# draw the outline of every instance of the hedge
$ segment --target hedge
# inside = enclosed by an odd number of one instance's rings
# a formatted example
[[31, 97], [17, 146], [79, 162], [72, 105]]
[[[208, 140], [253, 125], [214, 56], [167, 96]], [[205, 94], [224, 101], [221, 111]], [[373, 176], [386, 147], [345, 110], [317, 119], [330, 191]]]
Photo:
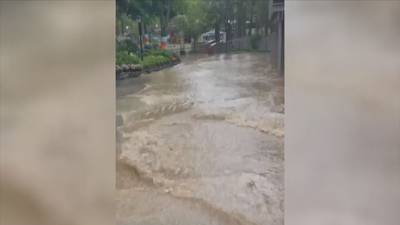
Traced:
[[130, 64], [139, 64], [140, 62], [140, 60], [138, 56], [134, 54], [130, 53], [130, 54], [126, 51], [119, 51], [121, 52], [117, 52], [116, 57], [116, 63], [117, 65]]
[[149, 68], [154, 66], [158, 66], [169, 63], [171, 60], [168, 58], [162, 55], [147, 55], [149, 56], [145, 56], [142, 62], [143, 69], [144, 68]]

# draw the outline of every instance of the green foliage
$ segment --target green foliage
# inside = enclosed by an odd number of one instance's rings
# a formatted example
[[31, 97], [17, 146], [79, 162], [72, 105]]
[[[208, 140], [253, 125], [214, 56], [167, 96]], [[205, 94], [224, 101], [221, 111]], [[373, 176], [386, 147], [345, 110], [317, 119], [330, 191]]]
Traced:
[[166, 32], [166, 29], [168, 25], [169, 19], [173, 17], [178, 14], [178, 12], [186, 10], [186, 0], [117, 0], [117, 19], [121, 20], [124, 14], [136, 21], [140, 17], [143, 23], [147, 25], [155, 24], [156, 23], [160, 25], [162, 31]]
[[117, 34], [121, 35], [122, 34], [125, 32], [128, 32], [136, 36], [138, 35], [138, 24], [136, 20], [130, 15], [129, 15], [124, 12], [117, 14], [116, 21], [116, 26]]
[[189, 29], [188, 26], [188, 20], [186, 15], [182, 15], [180, 14], [171, 19], [170, 23], [169, 25], [177, 28], [178, 31], [185, 32]]
[[146, 55], [161, 56], [166, 57], [164, 58], [170, 59], [172, 58], [174, 54], [170, 51], [161, 49], [153, 49], [149, 50], [146, 54]]
[[[270, 14], [271, 0], [116, 0], [117, 11], [116, 18], [117, 36], [134, 35], [138, 40], [138, 20], [140, 16], [143, 25], [144, 33], [154, 36], [165, 36], [167, 32], [173, 31], [176, 34], [182, 35], [187, 40], [194, 39], [193, 47], [197, 46], [196, 41], [201, 34], [214, 28], [214, 29], [230, 33], [229, 37], [239, 37], [251, 35], [251, 31], [267, 34], [271, 27]], [[125, 50], [131, 53], [137, 53], [137, 46], [122, 45], [117, 47], [119, 51]], [[251, 48], [257, 48], [259, 40], [259, 36], [251, 37]], [[151, 38], [151, 46], [155, 42]]]
[[117, 51], [116, 58], [116, 64], [118, 65], [129, 64], [141, 64], [143, 68], [149, 68], [166, 64], [172, 62], [174, 57], [177, 57], [171, 52], [166, 50], [156, 49], [151, 49], [153, 50], [146, 52], [142, 62], [140, 59], [137, 55], [130, 53], [127, 52], [129, 51]]
[[[270, 12], [269, 8], [272, 0], [117, 0], [117, 30], [123, 30], [127, 25], [133, 33], [137, 34], [137, 19], [140, 17], [143, 22], [148, 28], [157, 24], [161, 26], [177, 25], [178, 30], [183, 32], [191, 37], [195, 37], [213, 27], [217, 24], [224, 25], [226, 19], [232, 20], [235, 18], [242, 31], [250, 26], [257, 29], [266, 26], [269, 22]], [[251, 21], [251, 25], [245, 23]]]
[[148, 22], [158, 15], [159, 14], [160, 0], [118, 0], [116, 1], [117, 9], [117, 18], [123, 16], [121, 15], [125, 14], [130, 16], [132, 20], [134, 20], [138, 19], [139, 14], [144, 22]]
[[186, 33], [193, 37], [197, 39], [198, 36], [202, 33], [206, 31], [210, 28], [212, 24], [209, 23], [209, 19], [207, 16], [207, 6], [208, 6], [207, 2], [200, 0], [194, 0], [190, 1], [186, 1], [188, 2], [187, 25], [187, 28]]
[[137, 45], [135, 44], [130, 40], [125, 40], [116, 43], [117, 52], [128, 51], [126, 52], [135, 54], [134, 53], [138, 52], [139, 49]]
[[117, 65], [130, 64], [139, 64], [140, 62], [140, 60], [138, 56], [134, 54], [130, 53], [129, 53], [126, 51], [117, 51], [116, 58], [116, 63]]
[[156, 66], [160, 66], [170, 62], [170, 59], [167, 57], [160, 55], [147, 55], [149, 56], [145, 56], [142, 62], [143, 69], [144, 68], [148, 68]]
[[252, 49], [257, 49], [259, 45], [259, 43], [262, 37], [260, 34], [255, 34], [251, 36], [250, 39], [250, 44]]

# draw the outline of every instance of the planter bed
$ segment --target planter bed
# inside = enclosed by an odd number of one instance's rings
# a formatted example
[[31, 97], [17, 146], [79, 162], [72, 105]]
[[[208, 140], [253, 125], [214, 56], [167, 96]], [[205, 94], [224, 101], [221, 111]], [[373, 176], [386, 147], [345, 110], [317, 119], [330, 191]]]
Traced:
[[180, 63], [179, 59], [176, 60], [162, 65], [159, 65], [148, 68], [144, 68], [144, 69], [139, 65], [133, 65], [135, 64], [117, 66], [116, 69], [116, 79], [118, 80], [122, 80], [128, 78], [132, 78], [140, 76], [143, 73], [149, 73], [159, 71], [163, 69], [171, 67]]
[[141, 74], [142, 70], [141, 66], [140, 65], [128, 64], [123, 64], [125, 65], [117, 66], [116, 67], [116, 79], [119, 80], [128, 78], [133, 77], [137, 77]]

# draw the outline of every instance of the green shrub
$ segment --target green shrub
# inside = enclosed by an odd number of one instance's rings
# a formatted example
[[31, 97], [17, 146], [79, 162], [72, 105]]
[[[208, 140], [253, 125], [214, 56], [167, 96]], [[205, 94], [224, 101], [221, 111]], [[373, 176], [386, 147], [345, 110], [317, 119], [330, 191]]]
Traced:
[[251, 48], [255, 50], [256, 49], [258, 49], [259, 43], [262, 37], [260, 34], [255, 34], [250, 37], [250, 42]]
[[139, 64], [140, 62], [140, 60], [138, 56], [134, 54], [130, 53], [127, 52], [129, 51], [117, 51], [116, 56], [116, 63], [117, 65], [130, 64]]
[[167, 50], [157, 49], [152, 49], [146, 52], [147, 57], [148, 56], [152, 55], [155, 56], [163, 56], [170, 59], [174, 55], [173, 52]]
[[139, 46], [138, 48], [137, 44], [133, 43], [133, 41], [129, 40], [125, 40], [117, 42], [116, 45], [117, 52], [127, 51], [129, 53], [135, 53], [139, 51]]
[[140, 59], [137, 55], [130, 53], [127, 52], [129, 51], [117, 51], [116, 58], [116, 64], [118, 65], [129, 64], [141, 64], [142, 68], [149, 68], [166, 64], [172, 61], [172, 59], [176, 56], [172, 52], [165, 50], [156, 49], [152, 49], [152, 50], [147, 51], [142, 62]]
[[144, 68], [148, 68], [153, 65], [154, 65], [155, 59], [155, 57], [153, 56], [148, 56], [144, 57], [144, 58], [142, 62], [142, 67]]
[[171, 61], [170, 60], [170, 59], [164, 56], [160, 55], [148, 55], [146, 56], [145, 56], [142, 62], [142, 67], [145, 68], [149, 68], [151, 67], [163, 65]]

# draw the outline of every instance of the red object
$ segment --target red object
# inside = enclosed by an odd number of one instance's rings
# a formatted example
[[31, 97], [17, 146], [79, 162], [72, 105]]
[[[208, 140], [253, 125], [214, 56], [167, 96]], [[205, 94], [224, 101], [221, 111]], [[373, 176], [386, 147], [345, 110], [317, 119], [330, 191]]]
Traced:
[[167, 44], [168, 37], [162, 37], [161, 41], [161, 45], [160, 48], [163, 49], [167, 49], [168, 43]]
[[166, 49], [167, 47], [167, 43], [165, 42], [161, 42], [161, 44], [160, 48], [162, 49]]

